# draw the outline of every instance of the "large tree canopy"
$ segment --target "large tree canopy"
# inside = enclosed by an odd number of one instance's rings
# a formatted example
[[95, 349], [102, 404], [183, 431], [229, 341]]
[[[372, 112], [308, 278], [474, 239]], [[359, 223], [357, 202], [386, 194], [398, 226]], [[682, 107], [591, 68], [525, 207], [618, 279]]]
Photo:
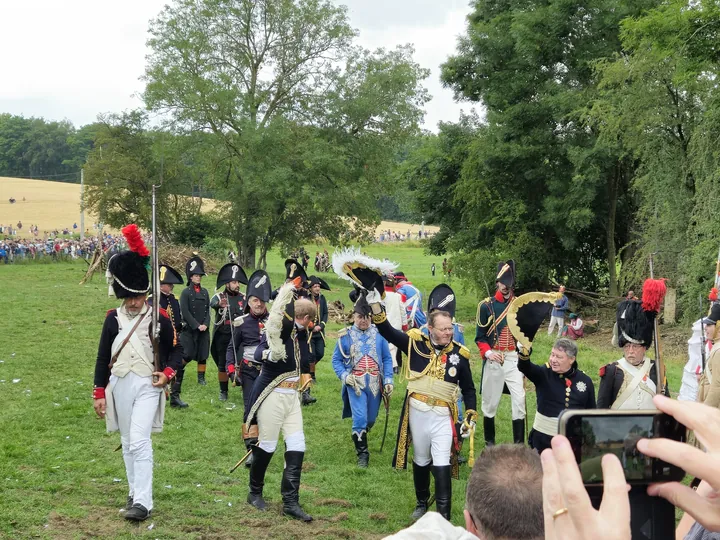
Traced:
[[390, 185], [386, 180], [398, 147], [417, 130], [428, 97], [420, 82], [429, 74], [413, 62], [410, 46], [372, 52], [353, 47], [355, 32], [348, 23], [346, 9], [321, 0], [176, 0], [151, 23], [145, 97], [149, 109], [165, 114], [176, 131], [201, 131], [211, 134], [218, 151], [210, 179], [216, 197], [222, 199], [225, 219], [233, 231], [242, 264], [253, 266], [258, 248], [262, 262], [270, 246], [279, 243], [290, 245], [320, 235], [336, 242], [365, 237], [377, 220], [377, 200]]

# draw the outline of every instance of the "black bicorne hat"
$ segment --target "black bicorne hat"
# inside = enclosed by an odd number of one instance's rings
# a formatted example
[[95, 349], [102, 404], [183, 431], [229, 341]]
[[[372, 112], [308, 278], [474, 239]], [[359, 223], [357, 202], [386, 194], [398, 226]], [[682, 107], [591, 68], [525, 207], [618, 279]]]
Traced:
[[438, 285], [433, 289], [428, 298], [428, 305], [427, 309], [428, 313], [436, 310], [447, 311], [454, 319], [456, 307], [456, 298], [454, 292], [450, 286], [444, 283]]
[[498, 270], [495, 282], [499, 282], [510, 288], [514, 288], [515, 282], [515, 264], [513, 260], [509, 260], [507, 261], [498, 263]]
[[309, 277], [309, 286], [312, 286], [316, 284], [319, 284], [321, 289], [327, 290], [330, 291], [331, 289], [329, 285], [321, 278], [314, 275], [313, 275]]
[[183, 279], [180, 273], [170, 266], [162, 263], [159, 267], [159, 274], [160, 284], [183, 284]]
[[366, 291], [360, 291], [356, 296], [356, 300], [354, 301], [353, 310], [354, 313], [357, 313], [363, 316], [369, 316], [372, 314], [372, 310], [369, 304], [366, 299], [367, 293]]
[[297, 278], [297, 277], [301, 277], [301, 286], [305, 287], [308, 281], [308, 277], [301, 263], [294, 259], [288, 259], [285, 261], [286, 275], [286, 280], [293, 280]]
[[187, 279], [187, 284], [189, 285], [191, 281], [190, 279], [192, 275], [206, 275], [204, 268], [204, 263], [202, 259], [196, 254], [186, 262], [186, 266], [185, 270]]
[[[265, 302], [269, 302], [271, 298], [272, 288], [269, 275], [263, 270], [256, 270], [250, 277], [247, 283], [246, 296], [248, 300], [251, 295]], [[249, 308], [249, 302], [246, 302], [246, 312]]]
[[132, 224], [121, 229], [131, 250], [122, 251], [111, 257], [108, 262], [107, 271], [114, 295], [119, 299], [144, 295], [150, 291], [150, 281], [148, 273], [148, 266], [150, 262], [150, 253], [145, 245], [139, 230], [136, 225]]
[[246, 274], [242, 267], [235, 263], [227, 263], [219, 270], [216, 283], [216, 289], [232, 281], [237, 281], [243, 284], [248, 284], [248, 279]]

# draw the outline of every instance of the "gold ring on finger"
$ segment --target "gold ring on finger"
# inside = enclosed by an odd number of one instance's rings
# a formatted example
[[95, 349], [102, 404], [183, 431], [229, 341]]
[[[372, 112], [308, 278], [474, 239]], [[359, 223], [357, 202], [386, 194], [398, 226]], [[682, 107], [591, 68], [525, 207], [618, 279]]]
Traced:
[[569, 508], [565, 507], [554, 512], [552, 516], [553, 520], [564, 514], [568, 513], [568, 509]]

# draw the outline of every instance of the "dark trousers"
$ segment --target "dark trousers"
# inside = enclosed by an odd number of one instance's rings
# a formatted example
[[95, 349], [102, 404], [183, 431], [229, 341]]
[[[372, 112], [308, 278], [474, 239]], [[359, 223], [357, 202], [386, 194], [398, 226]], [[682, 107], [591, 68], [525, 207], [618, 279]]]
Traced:
[[530, 447], [534, 449], [539, 453], [548, 448], [551, 448], [551, 443], [552, 437], [546, 434], [537, 431], [532, 429], [529, 435], [529, 443]]
[[183, 348], [184, 354], [183, 358], [185, 362], [189, 362], [193, 360], [197, 360], [199, 364], [205, 364], [209, 355], [210, 335], [208, 330], [201, 332], [198, 330], [193, 330], [186, 328], [180, 333], [180, 342]]
[[312, 336], [311, 341], [311, 363], [317, 363], [323, 358], [325, 350], [325, 344], [324, 339], [318, 332]]
[[244, 409], [244, 417], [246, 416], [251, 406], [250, 402], [253, 386], [260, 372], [260, 370], [256, 368], [251, 364], [247, 364], [242, 360], [241, 383], [243, 395]]
[[211, 349], [210, 348], [211, 355], [217, 367], [219, 372], [223, 373], [226, 372], [226, 354], [231, 338], [231, 334], [228, 332], [216, 331], [212, 338]]

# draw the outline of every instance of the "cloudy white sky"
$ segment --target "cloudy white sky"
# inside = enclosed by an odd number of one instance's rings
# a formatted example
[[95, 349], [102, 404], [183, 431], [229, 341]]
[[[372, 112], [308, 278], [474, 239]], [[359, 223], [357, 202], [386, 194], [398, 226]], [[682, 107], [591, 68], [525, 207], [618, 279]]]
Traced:
[[[139, 78], [144, 70], [148, 21], [158, 14], [168, 0], [125, 0], [121, 2], [104, 0], [0, 0], [0, 52], [0, 112], [57, 120], [68, 119], [77, 126], [94, 121], [98, 113], [115, 112], [142, 106], [137, 94], [144, 89]], [[416, 48], [416, 61], [432, 71], [426, 85], [433, 98], [426, 108], [425, 128], [435, 131], [438, 120], [456, 121], [461, 109], [470, 110], [471, 104], [455, 104], [451, 91], [443, 88], [439, 81], [439, 66], [454, 50], [457, 36], [464, 32], [466, 16], [469, 12], [468, 0], [333, 0], [349, 7], [351, 24], [360, 31], [359, 43], [367, 48], [390, 47], [411, 42]]]

